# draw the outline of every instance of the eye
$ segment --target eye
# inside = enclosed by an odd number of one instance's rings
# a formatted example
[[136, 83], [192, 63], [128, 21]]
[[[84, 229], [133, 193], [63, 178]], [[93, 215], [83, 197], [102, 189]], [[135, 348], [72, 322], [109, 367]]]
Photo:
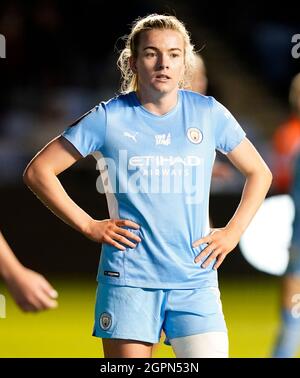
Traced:
[[171, 57], [174, 58], [180, 57], [181, 56], [177, 53], [171, 53]]
[[146, 57], [150, 57], [149, 58], [157, 56], [156, 55], [156, 53], [152, 52], [147, 52], [146, 55]]

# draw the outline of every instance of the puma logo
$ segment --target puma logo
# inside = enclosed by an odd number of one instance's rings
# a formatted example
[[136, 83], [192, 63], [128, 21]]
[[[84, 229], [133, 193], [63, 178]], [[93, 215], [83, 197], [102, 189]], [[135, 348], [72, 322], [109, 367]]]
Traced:
[[136, 133], [132, 134], [128, 132], [124, 132], [123, 135], [131, 139], [136, 142], [137, 142], [136, 137], [136, 136], [138, 133], [139, 132], [134, 132]]

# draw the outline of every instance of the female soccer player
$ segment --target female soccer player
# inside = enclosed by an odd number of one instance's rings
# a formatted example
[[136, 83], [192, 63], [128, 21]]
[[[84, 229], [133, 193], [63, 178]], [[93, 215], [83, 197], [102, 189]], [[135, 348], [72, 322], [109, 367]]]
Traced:
[[[227, 331], [222, 311], [217, 279], [217, 269], [229, 252], [233, 250], [266, 195], [271, 182], [271, 173], [230, 112], [213, 98], [182, 89], [192, 68], [194, 53], [189, 36], [183, 24], [176, 17], [153, 14], [135, 21], [118, 61], [123, 79], [120, 95], [99, 104], [38, 153], [30, 163], [24, 173], [25, 182], [31, 189], [57, 216], [90, 239], [103, 244], [98, 273], [98, 285], [95, 313], [94, 335], [103, 339], [105, 357], [151, 357], [153, 344], [159, 342], [162, 328], [167, 336], [165, 343], [172, 346], [177, 357], [226, 357], [228, 353]], [[102, 172], [104, 189], [107, 195], [110, 219], [102, 220], [93, 219], [68, 196], [57, 178], [59, 174], [80, 159], [91, 153], [97, 156], [99, 168]], [[233, 217], [224, 228], [209, 230], [208, 213], [209, 191], [215, 148], [223, 151], [234, 165], [247, 177], [241, 201]]]

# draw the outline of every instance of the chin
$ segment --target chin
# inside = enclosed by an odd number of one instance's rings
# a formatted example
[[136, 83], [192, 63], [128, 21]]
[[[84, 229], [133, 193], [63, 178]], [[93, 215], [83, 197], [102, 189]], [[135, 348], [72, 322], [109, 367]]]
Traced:
[[158, 85], [156, 84], [151, 87], [157, 92], [164, 94], [172, 92], [174, 89], [174, 87], [170, 86], [171, 85], [167, 83], [165, 84], [158, 84]]

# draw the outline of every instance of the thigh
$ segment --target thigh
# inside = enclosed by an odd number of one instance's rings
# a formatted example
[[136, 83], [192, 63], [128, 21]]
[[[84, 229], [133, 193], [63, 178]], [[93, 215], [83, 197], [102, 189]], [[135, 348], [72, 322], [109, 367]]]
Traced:
[[152, 352], [153, 344], [149, 343], [139, 342], [134, 340], [112, 339], [102, 339], [104, 354], [104, 358], [152, 358]]
[[208, 333], [199, 334], [171, 339], [170, 340], [172, 347], [177, 358], [228, 358], [228, 336], [226, 332], [206, 332]]
[[164, 344], [170, 345], [169, 339], [170, 339], [212, 332], [227, 332], [227, 329], [222, 309], [219, 289], [216, 287], [207, 287], [207, 288], [180, 290], [171, 290], [169, 294], [166, 309], [165, 321], [163, 327], [167, 337]]

